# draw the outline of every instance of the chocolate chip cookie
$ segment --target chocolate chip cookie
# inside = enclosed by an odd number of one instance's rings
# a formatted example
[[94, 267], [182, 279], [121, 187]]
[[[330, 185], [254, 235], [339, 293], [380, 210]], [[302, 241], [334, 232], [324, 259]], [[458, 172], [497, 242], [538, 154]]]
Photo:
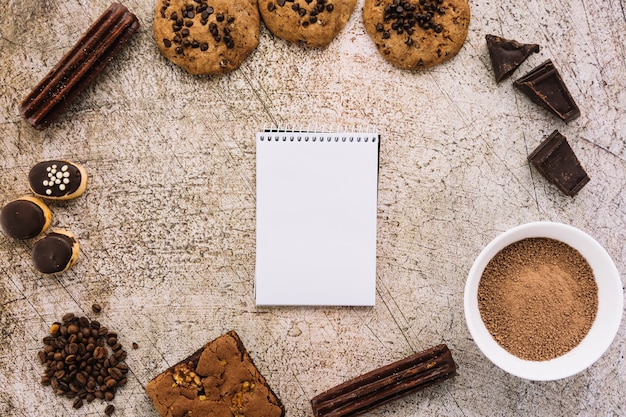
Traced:
[[276, 36], [285, 40], [312, 48], [327, 46], [344, 27], [356, 6], [356, 0], [259, 0], [259, 9], [266, 27]]
[[468, 0], [365, 0], [363, 12], [363, 18], [366, 30], [371, 37], [382, 56], [393, 65], [403, 69], [416, 70], [428, 68], [450, 59], [459, 52], [467, 36], [470, 19], [470, 9]]
[[238, 68], [241, 64], [255, 49], [259, 43], [260, 19], [257, 0], [157, 0], [156, 4], [154, 24], [154, 34], [157, 45], [162, 54], [171, 61], [192, 74], [204, 75], [211, 74], [225, 74]]

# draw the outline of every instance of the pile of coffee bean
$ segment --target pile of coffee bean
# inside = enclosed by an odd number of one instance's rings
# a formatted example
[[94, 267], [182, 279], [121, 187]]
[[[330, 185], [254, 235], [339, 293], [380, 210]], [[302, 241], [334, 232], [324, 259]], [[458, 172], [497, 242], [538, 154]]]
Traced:
[[443, 0], [420, 0], [416, 2], [412, 2], [404, 0], [393, 0], [393, 2], [385, 8], [383, 19], [385, 23], [379, 23], [376, 27], [377, 31], [382, 32], [383, 39], [388, 39], [391, 35], [390, 30], [395, 31], [398, 35], [407, 34], [407, 44], [412, 46], [413, 42], [411, 37], [417, 27], [425, 31], [432, 30], [436, 33], [441, 33], [443, 30], [443, 26], [435, 21], [436, 15], [445, 15], [445, 10], [443, 6]]
[[[277, 5], [283, 8], [287, 3], [291, 3], [291, 9], [303, 19], [301, 25], [304, 27], [317, 23], [320, 15], [324, 13], [331, 13], [334, 9], [334, 5], [326, 0], [303, 0], [308, 6], [301, 5], [293, 0], [277, 0]], [[267, 7], [270, 12], [274, 11], [278, 7], [274, 3], [270, 2]]]
[[[126, 384], [129, 368], [124, 361], [128, 355], [118, 340], [117, 334], [103, 326], [96, 320], [91, 320], [83, 316], [79, 317], [72, 313], [66, 313], [60, 321], [52, 324], [48, 335], [43, 338], [44, 348], [38, 352], [38, 358], [45, 368], [41, 381], [42, 386], [51, 386], [57, 395], [72, 399], [74, 408], [81, 408], [85, 401], [89, 403], [96, 399], [112, 402], [118, 389]], [[114, 412], [114, 405], [108, 404], [104, 411], [107, 416]]]

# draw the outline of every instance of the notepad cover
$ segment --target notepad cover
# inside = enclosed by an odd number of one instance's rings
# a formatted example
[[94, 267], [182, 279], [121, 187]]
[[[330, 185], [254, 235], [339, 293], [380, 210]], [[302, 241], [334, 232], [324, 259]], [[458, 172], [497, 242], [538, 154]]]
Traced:
[[374, 305], [376, 290], [376, 229], [379, 141], [378, 134], [336, 133], [259, 132], [256, 137], [257, 164], [256, 175], [257, 192], [255, 296], [257, 305], [340, 305], [345, 306]]

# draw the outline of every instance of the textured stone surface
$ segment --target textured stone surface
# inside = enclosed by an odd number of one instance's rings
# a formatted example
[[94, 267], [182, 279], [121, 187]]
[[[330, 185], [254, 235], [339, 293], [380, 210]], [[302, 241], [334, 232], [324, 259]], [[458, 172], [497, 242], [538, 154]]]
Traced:
[[[79, 411], [38, 384], [42, 368], [35, 357], [50, 323], [69, 311], [95, 317], [119, 333], [123, 345], [140, 344], [137, 350], [129, 349], [130, 381], [115, 398], [116, 416], [156, 416], [143, 388], [152, 377], [227, 330], [236, 329], [262, 373], [285, 404], [288, 416], [311, 416], [309, 401], [314, 395], [353, 376], [443, 342], [449, 345], [460, 368], [457, 379], [382, 407], [370, 416], [619, 415], [626, 413], [625, 324], [604, 356], [589, 369], [563, 381], [535, 383], [509, 376], [490, 363], [479, 351], [465, 327], [462, 298], [466, 275], [479, 251], [500, 232], [527, 221], [550, 220], [571, 224], [591, 234], [609, 251], [623, 278], [626, 271], [626, 77], [626, 4], [622, 1], [471, 1], [472, 17], [467, 43], [455, 59], [428, 71], [415, 73], [394, 69], [381, 58], [362, 27], [362, 0], [343, 31], [326, 50], [306, 50], [274, 38], [262, 27], [260, 45], [238, 70], [224, 77], [192, 77], [161, 57], [152, 38], [153, 1], [131, 0], [124, 4], [137, 15], [143, 25], [120, 55], [58, 122], [43, 132], [33, 130], [18, 116], [17, 104], [109, 4], [102, 0], [0, 0], [0, 203], [28, 193], [27, 171], [42, 159], [65, 158], [85, 165], [91, 180], [86, 193], [76, 200], [52, 204], [53, 226], [72, 230], [82, 246], [78, 263], [66, 274], [44, 278], [34, 271], [30, 259], [31, 241], [0, 240], [0, 416], [102, 415], [105, 404], [95, 401]], [[373, 126], [382, 136], [379, 188], [377, 298], [374, 308], [256, 308], [253, 296], [255, 248], [255, 131], [274, 124], [298, 126]], [[530, 167], [525, 158], [555, 128], [565, 135], [592, 179], [574, 199], [563, 195]], [[581, 109], [581, 117], [566, 125], [515, 91], [510, 82], [548, 58], [553, 60]], [[542, 46], [508, 81], [495, 85], [484, 37], [487, 32]], [[89, 307], [96, 301], [104, 308], [96, 317]]]

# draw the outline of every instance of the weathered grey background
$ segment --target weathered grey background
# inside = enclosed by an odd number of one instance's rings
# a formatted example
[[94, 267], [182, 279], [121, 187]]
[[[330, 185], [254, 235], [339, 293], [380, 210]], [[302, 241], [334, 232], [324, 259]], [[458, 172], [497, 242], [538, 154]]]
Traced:
[[[190, 76], [160, 57], [152, 37], [153, 0], [129, 0], [124, 3], [139, 17], [142, 27], [118, 58], [57, 123], [43, 132], [33, 130], [18, 115], [17, 104], [110, 3], [104, 0], [0, 0], [0, 203], [28, 193], [27, 174], [34, 162], [61, 157], [83, 163], [91, 178], [86, 194], [71, 202], [51, 204], [54, 226], [73, 230], [82, 245], [79, 262], [66, 274], [47, 278], [33, 271], [30, 260], [31, 241], [19, 242], [0, 236], [0, 416], [101, 416], [105, 404], [96, 401], [77, 411], [38, 383], [42, 369], [35, 357], [50, 324], [68, 310], [94, 317], [121, 334], [133, 375], [114, 401], [117, 416], [156, 416], [143, 388], [157, 373], [229, 329], [237, 330], [264, 375], [285, 404], [288, 416], [311, 416], [309, 401], [315, 394], [356, 375], [442, 342], [448, 343], [460, 368], [458, 378], [375, 410], [369, 416], [598, 415], [626, 415], [625, 323], [607, 353], [587, 371], [562, 381], [535, 383], [509, 376], [491, 364], [478, 350], [465, 326], [462, 304], [465, 277], [479, 251], [500, 232], [525, 222], [547, 219], [571, 224], [593, 235], [611, 254], [623, 278], [626, 271], [626, 46], [626, 3], [622, 0], [531, 0], [471, 0], [472, 20], [466, 44], [454, 60], [425, 72], [398, 71], [382, 60], [362, 27], [361, 0], [342, 34], [325, 50], [305, 50], [277, 39], [262, 28], [260, 46], [238, 70], [224, 77]], [[377, 304], [372, 308], [256, 308], [253, 296], [255, 249], [255, 131], [273, 125], [375, 127], [382, 136], [379, 191]], [[541, 45], [542, 50], [524, 63], [514, 78], [549, 58], [554, 61], [582, 110], [582, 117], [567, 125], [533, 104], [512, 87], [511, 80], [495, 85], [484, 39], [487, 32]], [[565, 196], [529, 167], [525, 157], [555, 128], [567, 137], [592, 180], [574, 199]], [[96, 301], [105, 309], [96, 317], [89, 308]]]

